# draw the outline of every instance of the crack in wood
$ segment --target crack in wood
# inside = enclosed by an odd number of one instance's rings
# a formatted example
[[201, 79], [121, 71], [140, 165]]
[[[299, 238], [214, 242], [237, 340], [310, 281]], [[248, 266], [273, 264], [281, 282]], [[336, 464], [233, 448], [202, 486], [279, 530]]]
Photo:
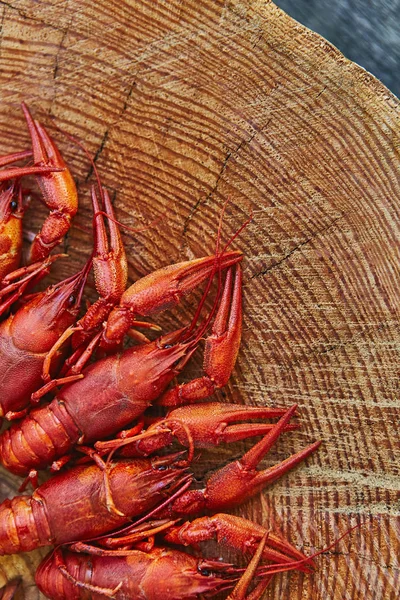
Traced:
[[0, 27], [0, 57], [1, 55], [1, 50], [4, 32], [4, 22], [7, 9], [7, 8], [5, 5], [3, 11], [1, 18]]
[[[257, 134], [263, 131], [264, 128], [259, 130], [255, 130], [248, 139], [242, 139], [238, 145], [232, 150], [227, 151], [219, 172], [217, 175], [214, 185], [203, 202], [199, 197], [191, 210], [187, 218], [185, 219], [182, 231], [182, 238], [186, 239], [186, 235], [189, 225], [200, 205], [206, 205], [212, 198], [216, 192], [223, 175], [232, 156], [238, 157], [239, 153], [243, 147], [248, 146]], [[269, 124], [270, 120], [269, 120], [265, 127]]]
[[206, 204], [213, 196], [217, 190], [218, 186], [223, 174], [226, 169], [227, 164], [233, 152], [228, 150], [226, 154], [222, 164], [219, 172], [216, 178], [214, 185], [210, 191], [203, 202], [200, 197], [197, 199], [195, 204], [191, 210], [188, 216], [185, 220], [183, 226], [182, 234], [182, 238], [185, 239], [188, 228], [191, 220], [201, 204]]
[[55, 64], [53, 74], [53, 79], [56, 80], [57, 78], [58, 71], [59, 67], [59, 56], [63, 47], [63, 46], [65, 39], [69, 32], [72, 22], [72, 17], [68, 24], [66, 29], [63, 33], [56, 53], [55, 60]]
[[[118, 125], [129, 105], [129, 101], [132, 95], [134, 87], [136, 86], [136, 78], [130, 86], [125, 98], [123, 106], [119, 114], [115, 120], [107, 127], [102, 139], [99, 147], [93, 159], [93, 162], [96, 163], [99, 159], [106, 145], [111, 130]], [[87, 174], [84, 181], [87, 183], [93, 173], [93, 165], [91, 165]]]
[[[111, 125], [106, 129], [100, 144], [100, 145], [95, 154], [93, 160], [94, 165], [98, 160], [104, 148], [108, 138]], [[94, 168], [93, 169], [93, 164], [91, 164], [88, 173], [85, 178], [85, 183], [87, 183], [91, 176], [92, 176]]]
[[320, 235], [326, 232], [330, 229], [335, 226], [337, 222], [343, 218], [344, 214], [342, 214], [336, 218], [327, 226], [316, 231], [310, 236], [305, 240], [297, 245], [289, 252], [285, 255], [278, 261], [271, 265], [266, 268], [259, 271], [250, 276], [250, 280], [264, 275], [280, 266], [280, 265], [286, 261], [295, 253], [311, 242], [313, 240]]

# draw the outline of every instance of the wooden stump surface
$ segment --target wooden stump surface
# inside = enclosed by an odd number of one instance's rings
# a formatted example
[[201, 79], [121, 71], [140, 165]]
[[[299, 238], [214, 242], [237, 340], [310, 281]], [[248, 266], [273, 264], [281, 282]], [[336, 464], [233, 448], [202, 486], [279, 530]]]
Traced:
[[[217, 399], [256, 405], [298, 405], [302, 430], [286, 435], [264, 463], [269, 465], [320, 438], [324, 444], [305, 464], [238, 509], [237, 513], [280, 528], [306, 554], [324, 548], [354, 523], [363, 525], [318, 559], [315, 575], [279, 575], [265, 596], [272, 600], [394, 600], [399, 594], [399, 364], [400, 360], [399, 293], [399, 102], [384, 86], [317, 35], [300, 26], [267, 0], [170, 0], [37, 2], [13, 0], [1, 3], [0, 74], [0, 154], [27, 147], [28, 137], [19, 104], [23, 99], [53, 132], [78, 184], [82, 206], [64, 246], [70, 257], [53, 269], [53, 281], [76, 271], [91, 251], [89, 188], [95, 177], [84, 154], [52, 126], [52, 122], [81, 139], [94, 156], [103, 181], [112, 194], [118, 218], [134, 228], [159, 218], [148, 231], [124, 233], [132, 280], [160, 266], [213, 252], [218, 218], [225, 199], [230, 198], [222, 232], [226, 240], [251, 213], [254, 220], [233, 244], [244, 252], [244, 336], [237, 366], [228, 386]], [[24, 597], [32, 600], [41, 597], [29, 579], [40, 552], [0, 559], [1, 581], [26, 570]], [[249, 442], [207, 453], [199, 465], [203, 472], [241, 454]], [[194, 296], [178, 310], [157, 319], [166, 330], [189, 321], [195, 306]], [[47, 212], [33, 204], [26, 219], [26, 230], [35, 231]], [[2, 473], [1, 488], [3, 498], [17, 488], [15, 479]], [[196, 354], [191, 374], [201, 372], [201, 353]]]

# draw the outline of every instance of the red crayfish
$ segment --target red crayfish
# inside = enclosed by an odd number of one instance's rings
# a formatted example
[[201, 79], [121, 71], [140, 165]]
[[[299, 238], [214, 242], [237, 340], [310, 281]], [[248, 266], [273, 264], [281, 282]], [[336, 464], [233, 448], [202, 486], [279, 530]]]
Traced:
[[[94, 215], [94, 252], [80, 272], [40, 293], [21, 298], [46, 272], [57, 256], [48, 255], [66, 233], [77, 208], [76, 186], [53, 140], [22, 105], [32, 140], [34, 166], [8, 168], [1, 173], [0, 203], [4, 201], [0, 242], [5, 249], [1, 266], [0, 312], [12, 311], [0, 325], [1, 402], [0, 413], [10, 419], [24, 417], [0, 433], [0, 461], [13, 473], [36, 479], [36, 470], [52, 465], [53, 471], [65, 467], [70, 460], [78, 462], [35, 489], [32, 496], [18, 496], [0, 504], [0, 554], [20, 552], [52, 544], [58, 546], [37, 571], [37, 585], [50, 599], [109, 598], [149, 600], [161, 596], [169, 600], [188, 600], [232, 589], [229, 600], [259, 600], [275, 572], [296, 568], [309, 572], [313, 563], [280, 535], [224, 511], [255, 494], [312, 453], [319, 446], [317, 442], [268, 469], [257, 471], [257, 466], [281, 434], [298, 426], [289, 423], [297, 409], [248, 407], [207, 402], [191, 407], [226, 384], [235, 365], [240, 345], [242, 313], [242, 254], [218, 243], [214, 255], [172, 265], [154, 271], [127, 288], [127, 260], [110, 199], [97, 176], [98, 193], [93, 186], [91, 193]], [[191, 489], [190, 465], [196, 448], [241, 440], [254, 435], [263, 436], [243, 457], [219, 469], [208, 479], [203, 489]], [[34, 172], [50, 214], [30, 251], [28, 266], [17, 269], [21, 245], [21, 219], [25, 192], [19, 178]], [[137, 328], [160, 329], [142, 319], [174, 306], [202, 282], [207, 286], [191, 324], [149, 341]], [[168, 544], [189, 545], [212, 539], [254, 555], [245, 571], [223, 562], [197, 558], [172, 548]], [[187, 383], [170, 386], [205, 337], [204, 375]], [[77, 321], [84, 285], [92, 267], [99, 299]], [[210, 312], [200, 324], [201, 312], [214, 277], [218, 279], [218, 290]], [[170, 407], [167, 417], [149, 417], [143, 413], [153, 404]], [[150, 457], [176, 441], [185, 447], [187, 451]], [[0, 167], [30, 157], [31, 151], [5, 156]], [[206, 511], [217, 513], [181, 523], [181, 519]], [[123, 350], [123, 340], [128, 333], [138, 344]], [[48, 403], [42, 398], [56, 387], [55, 397]], [[261, 578], [252, 592], [247, 591], [253, 577]], [[279, 418], [278, 423], [240, 421]], [[104, 356], [88, 365], [99, 348]], [[30, 410], [30, 403], [41, 400], [41, 405]], [[23, 363], [23, 374], [13, 376]], [[5, 593], [12, 594], [15, 587], [10, 586]]]
[[[0, 307], [2, 313], [26, 290], [32, 279], [36, 282], [45, 274], [49, 265], [46, 259], [54, 247], [59, 244], [69, 229], [71, 220], [78, 210], [78, 197], [74, 180], [57, 147], [44, 128], [38, 121], [34, 121], [27, 107], [22, 105], [32, 142], [32, 150], [14, 153], [0, 159], [0, 167], [33, 156], [34, 166], [10, 167], [0, 172], [0, 298], [6, 298]], [[24, 212], [23, 191], [20, 182], [21, 177], [31, 174], [35, 175], [42, 194], [42, 200], [49, 209], [50, 213], [41, 230], [34, 239], [29, 252], [29, 266], [17, 269], [21, 257], [22, 245], [22, 217]]]
[[[46, 274], [50, 266], [59, 256], [49, 256], [50, 251], [62, 240], [78, 207], [77, 191], [72, 176], [54, 142], [40, 123], [33, 120], [27, 107], [23, 105], [25, 115], [32, 141], [33, 152], [29, 151], [13, 154], [0, 160], [0, 166], [33, 155], [34, 166], [7, 169], [0, 172], [1, 189], [0, 196], [0, 314], [6, 313], [15, 301]], [[65, 330], [77, 320], [83, 288], [89, 269], [85, 267], [80, 273], [28, 299], [18, 311], [11, 314], [0, 325], [0, 415], [10, 419], [21, 416], [21, 412], [29, 406], [31, 394], [43, 384], [41, 374], [46, 356]], [[21, 177], [34, 173], [36, 177], [45, 204], [50, 210], [50, 214], [31, 246], [28, 265], [18, 269], [22, 246], [22, 219], [24, 211], [24, 193], [20, 181]], [[54, 364], [59, 363], [63, 355], [60, 351], [55, 358]]]

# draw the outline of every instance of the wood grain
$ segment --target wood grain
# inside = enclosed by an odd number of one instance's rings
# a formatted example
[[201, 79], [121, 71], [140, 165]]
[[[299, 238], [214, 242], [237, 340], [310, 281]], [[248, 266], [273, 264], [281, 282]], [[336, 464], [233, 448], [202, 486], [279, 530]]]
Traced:
[[[118, 0], [45, 2], [1, 0], [0, 79], [0, 154], [23, 148], [29, 143], [19, 104], [24, 99], [47, 126], [55, 124], [82, 139], [95, 158], [104, 183], [111, 191], [119, 219], [134, 227], [160, 217], [157, 226], [137, 234], [124, 232], [132, 280], [164, 264], [213, 252], [218, 215], [226, 198], [231, 198], [223, 228], [226, 240], [251, 213], [254, 219], [235, 244], [245, 252], [245, 322], [242, 349], [233, 378], [218, 398], [257, 405], [298, 403], [303, 428], [285, 437], [265, 463], [270, 464], [316, 439], [324, 440], [321, 449], [302, 466], [236, 512], [280, 527], [293, 542], [308, 553], [323, 548], [356, 522], [363, 526], [319, 558], [315, 576], [278, 576], [265, 597], [272, 600], [394, 600], [399, 594], [399, 367], [400, 350], [399, 255], [399, 101], [376, 79], [346, 59], [329, 43], [296, 23], [268, 1]], [[89, 189], [94, 175], [84, 155], [60, 133], [54, 133], [79, 185], [81, 209], [64, 247], [70, 258], [54, 270], [53, 279], [73, 273], [91, 251]], [[1, 559], [0, 580], [12, 576], [24, 565], [29, 573], [39, 558], [35, 554]], [[158, 319], [165, 329], [187, 322], [196, 301], [189, 299], [181, 309]], [[246, 445], [238, 444], [234, 449], [210, 453], [199, 466], [200, 470], [239, 455]], [[27, 218], [27, 229], [36, 231], [46, 211], [33, 205]], [[41, 597], [27, 578], [24, 597], [32, 600]], [[3, 475], [3, 496], [18, 485]], [[201, 356], [196, 355], [192, 372], [201, 372]]]

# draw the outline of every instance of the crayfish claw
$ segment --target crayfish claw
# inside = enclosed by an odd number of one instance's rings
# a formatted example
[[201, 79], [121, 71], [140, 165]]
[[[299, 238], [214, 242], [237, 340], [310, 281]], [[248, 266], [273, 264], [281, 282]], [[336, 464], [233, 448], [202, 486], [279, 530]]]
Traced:
[[35, 166], [48, 170], [44, 175], [40, 173], [35, 175], [42, 193], [45, 204], [50, 209], [50, 213], [33, 242], [30, 251], [29, 262], [34, 262], [47, 256], [55, 246], [59, 244], [69, 229], [71, 220], [76, 214], [78, 207], [78, 197], [75, 183], [69, 170], [57, 147], [44, 128], [38, 121], [34, 121], [27, 106], [22, 102], [22, 107], [31, 138]]
[[178, 385], [169, 390], [156, 402], [161, 406], [179, 406], [196, 402], [211, 395], [218, 389], [226, 385], [233, 370], [237, 357], [240, 345], [242, 322], [242, 272], [239, 264], [237, 264], [234, 282], [232, 271], [228, 271], [225, 282], [221, 300], [214, 322], [211, 335], [206, 338], [205, 350], [203, 363], [205, 375], [187, 383]]

